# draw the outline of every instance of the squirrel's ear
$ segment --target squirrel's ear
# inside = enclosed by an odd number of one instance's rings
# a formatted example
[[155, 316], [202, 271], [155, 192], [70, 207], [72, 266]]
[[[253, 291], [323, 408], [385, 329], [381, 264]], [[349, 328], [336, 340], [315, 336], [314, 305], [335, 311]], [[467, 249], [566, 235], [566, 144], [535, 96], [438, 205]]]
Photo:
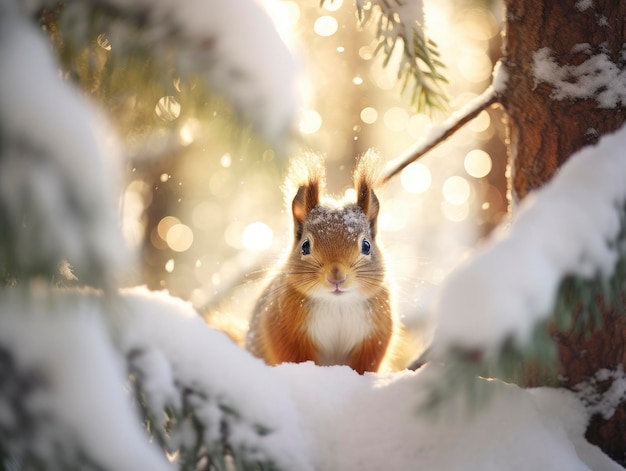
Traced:
[[[325, 186], [325, 174], [323, 158], [315, 153], [305, 153], [291, 161], [287, 177], [283, 189], [286, 200], [285, 202], [287, 207], [291, 204], [291, 208], [294, 220], [294, 231], [297, 240], [302, 236], [303, 224], [312, 209], [319, 204], [322, 193], [323, 194]], [[295, 192], [295, 196], [292, 201], [288, 200]]]
[[370, 227], [370, 232], [372, 237], [376, 236], [377, 228], [377, 218], [379, 211], [379, 201], [373, 189], [371, 188], [366, 180], [362, 180], [357, 183], [357, 204], [362, 210], [368, 219]]
[[375, 237], [377, 228], [377, 218], [379, 211], [379, 201], [374, 191], [374, 187], [379, 183], [379, 175], [382, 168], [379, 155], [374, 150], [369, 150], [359, 158], [354, 174], [354, 181], [357, 198], [357, 204], [369, 220], [371, 236]]
[[294, 221], [294, 229], [296, 239], [299, 239], [302, 235], [304, 221], [308, 216], [312, 209], [319, 204], [320, 196], [320, 185], [319, 181], [315, 180], [309, 182], [308, 185], [300, 186], [292, 203], [292, 210]]

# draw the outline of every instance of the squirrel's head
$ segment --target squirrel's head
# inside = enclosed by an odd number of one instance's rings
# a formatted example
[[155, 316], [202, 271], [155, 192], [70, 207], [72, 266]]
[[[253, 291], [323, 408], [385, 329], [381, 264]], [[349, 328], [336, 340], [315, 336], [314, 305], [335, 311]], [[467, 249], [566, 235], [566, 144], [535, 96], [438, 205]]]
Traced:
[[290, 259], [289, 273], [300, 278], [299, 289], [307, 293], [324, 295], [370, 294], [383, 282], [384, 272], [380, 251], [376, 243], [377, 221], [379, 202], [374, 190], [380, 166], [375, 153], [369, 152], [360, 158], [353, 175], [356, 195], [356, 201], [349, 202], [333, 200], [324, 196], [325, 176], [323, 163], [320, 157], [308, 155], [303, 165], [302, 160], [296, 164], [295, 172], [305, 172], [299, 176], [301, 182], [291, 203], [294, 226], [294, 243]]

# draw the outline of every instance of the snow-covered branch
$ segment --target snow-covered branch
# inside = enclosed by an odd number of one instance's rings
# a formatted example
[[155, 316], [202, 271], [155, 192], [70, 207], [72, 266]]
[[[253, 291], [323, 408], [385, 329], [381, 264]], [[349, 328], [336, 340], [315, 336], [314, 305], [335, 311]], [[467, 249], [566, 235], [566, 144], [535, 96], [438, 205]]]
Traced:
[[[159, 1], [141, 0], [91, 0], [86, 2], [73, 0], [64, 2], [60, 26], [84, 34], [85, 25], [81, 18], [109, 16], [120, 25], [110, 30], [107, 38], [113, 55], [141, 45], [157, 59], [165, 62], [173, 59], [177, 75], [185, 77], [200, 77], [210, 91], [223, 95], [260, 134], [278, 147], [284, 146], [294, 127], [294, 122], [298, 108], [295, 85], [295, 60], [280, 37], [272, 21], [257, 0], [163, 0]], [[55, 4], [55, 0], [33, 0], [28, 3], [31, 11]], [[142, 27], [142, 35], [134, 35], [122, 27], [121, 23]]]
[[104, 299], [85, 292], [52, 292], [46, 288], [33, 292], [25, 289], [3, 288], [0, 292], [0, 416], [1, 467], [7, 470], [7, 460], [21, 464], [16, 469], [109, 469], [113, 470], [148, 469], [158, 471], [172, 470], [164, 456], [147, 441], [130, 399], [123, 389], [125, 372], [110, 340], [104, 314]]
[[436, 44], [427, 38], [424, 28], [423, 2], [419, 0], [406, 1], [390, 0], [357, 0], [356, 4], [359, 17], [363, 23], [375, 17], [378, 25], [377, 33], [379, 42], [377, 50], [385, 54], [384, 65], [388, 64], [397, 45], [401, 43], [403, 48], [402, 53], [398, 66], [398, 78], [402, 81], [404, 90], [413, 80], [413, 91], [411, 97], [412, 104], [416, 106], [418, 110], [426, 110], [434, 108], [444, 108], [447, 103], [447, 97], [442, 88], [442, 84], [447, 82], [446, 78], [438, 71], [445, 66], [439, 61], [439, 56]]
[[573, 155], [552, 180], [524, 200], [509, 227], [500, 228], [477, 254], [451, 274], [442, 288], [438, 302], [438, 326], [433, 345], [436, 356], [455, 348], [495, 355], [508, 340], [521, 348], [527, 343], [536, 325], [549, 317], [554, 306], [560, 283], [568, 276], [590, 279], [598, 276], [605, 279], [612, 275], [619, 258], [624, 256], [620, 238], [626, 201], [626, 158], [623, 151], [626, 140], [626, 128], [616, 133], [603, 137], [597, 145], [585, 148]]
[[494, 68], [492, 83], [486, 90], [461, 109], [453, 113], [441, 124], [432, 126], [426, 136], [421, 140], [407, 149], [398, 157], [387, 166], [383, 181], [387, 181], [399, 173], [406, 167], [450, 137], [466, 124], [492, 105], [499, 102], [505, 90], [508, 75], [502, 63], [498, 62]]
[[2, 35], [0, 42], [0, 186], [0, 272], [3, 277], [26, 277], [42, 274], [50, 276], [58, 273], [58, 264], [66, 258], [76, 269], [83, 281], [99, 286], [110, 284], [115, 273], [125, 264], [122, 240], [117, 223], [115, 185], [113, 181], [115, 162], [118, 155], [114, 139], [105, 122], [75, 89], [59, 78], [58, 69], [43, 38], [21, 15], [12, 4], [0, 4], [0, 28]]
[[[150, 292], [145, 289], [125, 290], [115, 321], [116, 338], [147, 404], [147, 410], [154, 419], [152, 432], [162, 434], [165, 450], [172, 454], [178, 452], [181, 460], [187, 452], [206, 453], [208, 460], [214, 452], [223, 454], [225, 445], [241, 462], [271, 464], [279, 469], [296, 469], [305, 471], [311, 469], [306, 430], [300, 428], [293, 400], [286, 386], [264, 363], [236, 345], [223, 333], [209, 328], [190, 304], [161, 292]], [[164, 410], [169, 410], [169, 422], [164, 421]]]

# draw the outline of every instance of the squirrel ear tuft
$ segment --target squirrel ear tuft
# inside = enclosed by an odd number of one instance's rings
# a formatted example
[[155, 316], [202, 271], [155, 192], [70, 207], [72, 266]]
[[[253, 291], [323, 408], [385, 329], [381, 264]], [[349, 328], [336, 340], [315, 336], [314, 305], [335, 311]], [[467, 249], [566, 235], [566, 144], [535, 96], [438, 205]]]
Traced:
[[307, 186], [300, 186], [292, 203], [292, 210], [294, 221], [294, 229], [296, 238], [298, 239], [302, 236], [303, 224], [306, 219], [313, 208], [319, 204], [320, 196], [320, 186], [318, 181], [311, 181]]
[[377, 228], [377, 218], [380, 206], [379, 201], [374, 191], [364, 179], [358, 185], [356, 189], [357, 193], [357, 204], [362, 210], [368, 219], [370, 227], [370, 232], [372, 237], [376, 236]]
[[325, 175], [323, 159], [321, 156], [311, 153], [306, 153], [291, 162], [287, 178], [284, 187], [285, 196], [296, 194], [292, 201], [287, 201], [287, 205], [290, 203], [294, 221], [294, 229], [295, 237], [298, 239], [302, 236], [303, 224], [312, 209], [319, 204], [325, 185]]
[[379, 183], [379, 178], [382, 168], [380, 156], [374, 151], [370, 149], [358, 159], [357, 165], [354, 174], [354, 181], [357, 198], [357, 204], [362, 210], [368, 219], [370, 224], [370, 231], [372, 236], [376, 236], [377, 224], [377, 218], [379, 211], [379, 201], [374, 191], [374, 187]]

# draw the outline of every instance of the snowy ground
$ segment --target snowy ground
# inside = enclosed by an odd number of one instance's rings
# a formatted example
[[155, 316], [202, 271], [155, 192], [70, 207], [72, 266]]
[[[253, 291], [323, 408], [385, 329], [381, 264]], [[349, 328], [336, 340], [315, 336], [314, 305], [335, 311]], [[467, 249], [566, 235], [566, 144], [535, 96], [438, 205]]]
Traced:
[[[347, 367], [319, 367], [311, 363], [268, 367], [229, 341], [224, 334], [209, 328], [186, 302], [140, 288], [126, 291], [114, 305], [111, 334], [117, 350], [135, 358], [135, 369], [144, 379], [145, 396], [155, 413], [166, 405], [180, 407], [181, 388], [192, 388], [202, 392], [193, 404], [195, 414], [207, 427], [206, 443], [219, 439], [216, 424], [228, 422], [231, 444], [252, 458], [276, 463], [280, 469], [333, 471], [430, 469], [443, 470], [617, 470], [622, 469], [583, 438], [588, 419], [586, 409], [570, 391], [547, 389], [526, 390], [496, 381], [477, 379], [479, 388], [487, 400], [472, 405], [458, 399], [443, 403], [435, 412], [421, 408], [433, 383], [441, 380], [446, 370], [429, 364], [417, 372], [359, 375]], [[0, 293], [0, 345], [11, 349], [21, 370], [45, 370], [51, 388], [26, 402], [31, 412], [52, 414], [58, 420], [56, 429], [37, 436], [36, 448], [44, 454], [53, 452], [52, 442], [84, 450], [115, 469], [136, 469], [136, 463], [152, 463], [149, 469], [169, 469], [171, 465], [144, 440], [139, 418], [132, 413], [131, 396], [122, 394], [126, 376], [112, 345], [102, 315], [111, 306], [96, 294], [72, 291], [60, 293], [44, 290], [25, 304], [18, 291], [7, 290]], [[172, 444], [192, 446], [195, 434], [178, 430], [173, 433]], [[0, 415], [0, 425], [6, 426], [11, 417], [5, 402]]]

